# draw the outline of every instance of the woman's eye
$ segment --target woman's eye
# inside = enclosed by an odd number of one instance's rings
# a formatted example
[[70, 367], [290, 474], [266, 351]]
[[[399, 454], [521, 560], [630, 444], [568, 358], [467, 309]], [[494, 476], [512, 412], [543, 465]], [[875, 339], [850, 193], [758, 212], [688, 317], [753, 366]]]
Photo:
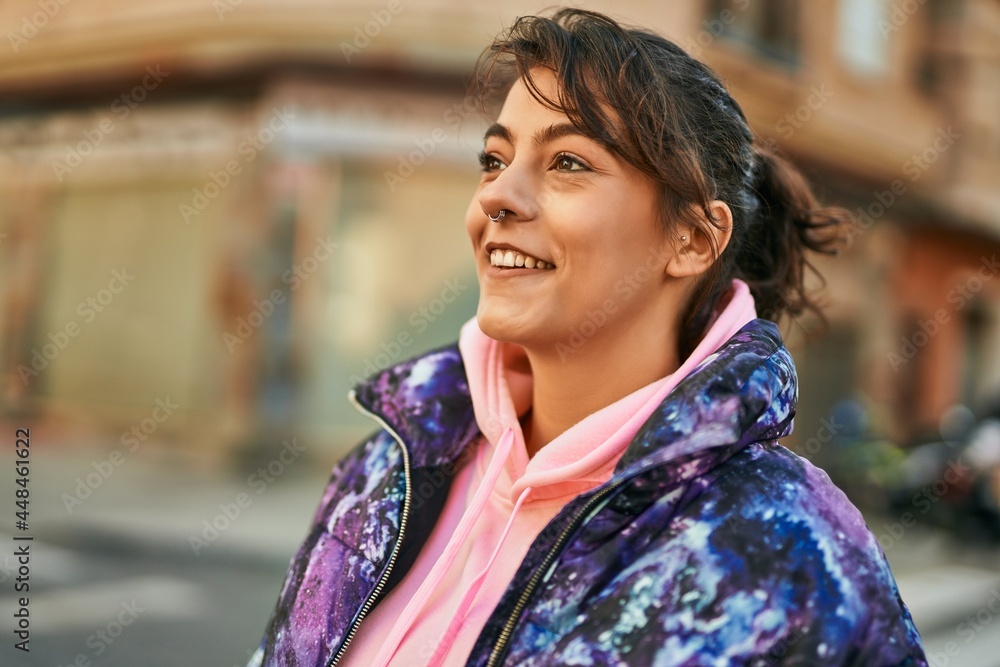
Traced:
[[564, 171], [584, 171], [588, 170], [587, 166], [578, 159], [568, 154], [561, 154], [556, 157], [554, 164], [556, 169]]
[[505, 166], [498, 158], [491, 154], [482, 152], [477, 156], [481, 167], [484, 172], [491, 172], [503, 169]]

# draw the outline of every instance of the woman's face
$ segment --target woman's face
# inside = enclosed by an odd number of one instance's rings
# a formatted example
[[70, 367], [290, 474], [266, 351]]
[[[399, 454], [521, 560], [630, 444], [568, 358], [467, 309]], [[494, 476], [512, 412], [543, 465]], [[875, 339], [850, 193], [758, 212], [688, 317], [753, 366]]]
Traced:
[[[483, 176], [468, 208], [466, 224], [474, 249], [480, 288], [478, 319], [482, 331], [496, 339], [537, 346], [564, 344], [575, 350], [580, 340], [604, 335], [608, 330], [629, 325], [643, 315], [643, 306], [654, 302], [663, 289], [663, 268], [670, 248], [657, 218], [657, 197], [653, 181], [594, 141], [578, 133], [565, 114], [544, 107], [531, 96], [522, 80], [516, 81], [509, 93], [496, 122], [485, 134]], [[490, 258], [495, 247], [518, 265], [517, 252], [527, 257], [528, 267], [541, 259], [549, 268], [495, 267]], [[534, 69], [531, 74], [539, 89], [550, 99], [557, 99], [556, 79], [548, 69]], [[487, 214], [496, 217], [501, 209], [507, 210], [500, 222], [489, 221]]]

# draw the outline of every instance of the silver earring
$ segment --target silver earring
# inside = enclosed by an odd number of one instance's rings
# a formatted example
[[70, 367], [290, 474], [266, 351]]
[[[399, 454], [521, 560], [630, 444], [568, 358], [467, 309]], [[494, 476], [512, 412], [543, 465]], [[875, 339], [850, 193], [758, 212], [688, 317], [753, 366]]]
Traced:
[[495, 218], [491, 215], [487, 213], [488, 217], [489, 217], [490, 221], [495, 223], [500, 221], [504, 218], [506, 211], [505, 209], [500, 209], [499, 213]]
[[680, 237], [681, 241], [686, 241], [687, 239], [686, 235], [683, 235]]

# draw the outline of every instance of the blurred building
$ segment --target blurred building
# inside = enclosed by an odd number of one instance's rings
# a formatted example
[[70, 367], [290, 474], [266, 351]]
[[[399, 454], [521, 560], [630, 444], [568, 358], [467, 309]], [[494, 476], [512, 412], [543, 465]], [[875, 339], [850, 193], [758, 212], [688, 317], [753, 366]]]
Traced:
[[[1000, 402], [1000, 263], [1000, 194], [996, 188], [1000, 153], [1000, 49], [1000, 3], [993, 1], [844, 0], [824, 2], [713, 0], [691, 48], [704, 44], [704, 57], [724, 75], [761, 135], [806, 169], [824, 200], [847, 206], [860, 222], [843, 257], [815, 263], [826, 280], [831, 329], [819, 337], [802, 335], [803, 351], [798, 355], [802, 398], [797, 439], [825, 438], [822, 419], [836, 403], [850, 396], [867, 404], [876, 430], [901, 442], [937, 435], [942, 414], [957, 402], [984, 411]], [[814, 328], [802, 321], [802, 333]]]
[[[230, 0], [129, 3], [105, 0], [37, 1], [0, 6], [8, 46], [0, 52], [0, 268], [2, 279], [0, 346], [6, 381], [1, 401], [6, 416], [29, 415], [77, 431], [139, 439], [169, 437], [181, 447], [224, 458], [238, 449], [278, 447], [283, 437], [301, 437], [331, 455], [373, 427], [345, 401], [353, 381], [389, 364], [455, 339], [459, 325], [474, 314], [479, 293], [463, 221], [475, 182], [483, 125], [464, 88], [480, 49], [517, 15], [539, 12], [549, 3], [465, 3], [456, 1], [296, 2]], [[1000, 250], [1000, 103], [1000, 4], [994, 0], [822, 0], [712, 0], [659, 3], [628, 0], [583, 5], [662, 32], [720, 71], [763, 139], [805, 168], [823, 198], [857, 211], [862, 224], [843, 256], [815, 263], [825, 277], [830, 329], [820, 338], [807, 318], [786, 328], [799, 364], [802, 400], [795, 439], [822, 438], [821, 420], [840, 399], [863, 396], [883, 433], [902, 440], [935, 428], [942, 411], [957, 401], [980, 407], [1000, 390], [1000, 281], [994, 255]]]

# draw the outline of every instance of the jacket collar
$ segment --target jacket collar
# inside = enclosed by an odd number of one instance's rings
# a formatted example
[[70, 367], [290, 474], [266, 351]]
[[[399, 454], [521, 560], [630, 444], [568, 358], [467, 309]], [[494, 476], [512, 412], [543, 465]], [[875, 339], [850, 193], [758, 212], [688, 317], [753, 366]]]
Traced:
[[[740, 448], [754, 441], [781, 438], [791, 433], [797, 398], [797, 379], [793, 360], [782, 340], [776, 323], [759, 318], [752, 320], [683, 379], [640, 429], [616, 467], [615, 475], [629, 475], [649, 467], [711, 449]], [[461, 355], [456, 342], [379, 371], [350, 390], [358, 404], [384, 420], [407, 445], [413, 467], [435, 466], [453, 462], [479, 434]]]
[[394, 365], [376, 373], [354, 387], [350, 392], [361, 406], [384, 420], [406, 444], [413, 467], [433, 466], [453, 462], [479, 433], [462, 358], [456, 342]]
[[754, 442], [782, 438], [792, 433], [798, 393], [797, 376], [793, 359], [784, 344], [776, 323], [758, 318], [749, 322], [682, 380], [642, 426], [617, 465], [615, 474], [628, 474], [663, 463], [713, 450], [724, 456], [724, 449], [730, 454]]

